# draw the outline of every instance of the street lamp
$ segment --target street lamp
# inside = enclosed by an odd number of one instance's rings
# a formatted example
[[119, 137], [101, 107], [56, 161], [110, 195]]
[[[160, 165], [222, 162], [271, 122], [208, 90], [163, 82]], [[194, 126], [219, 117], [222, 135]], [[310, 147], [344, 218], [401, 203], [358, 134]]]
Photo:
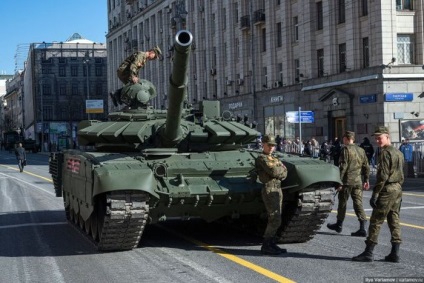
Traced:
[[89, 121], [90, 119], [90, 114], [87, 108], [87, 100], [90, 100], [89, 85], [89, 63], [90, 59], [87, 58], [83, 60], [84, 65], [85, 63], [86, 69], [86, 85], [87, 89], [86, 100], [86, 108], [88, 119]]

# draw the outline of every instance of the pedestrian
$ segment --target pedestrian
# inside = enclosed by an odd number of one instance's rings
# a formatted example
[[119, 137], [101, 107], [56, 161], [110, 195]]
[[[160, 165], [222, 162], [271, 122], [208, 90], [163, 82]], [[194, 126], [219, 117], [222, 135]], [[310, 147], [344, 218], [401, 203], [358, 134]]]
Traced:
[[324, 140], [325, 141], [321, 144], [320, 153], [320, 159], [326, 161], [326, 162], [330, 162], [330, 146], [328, 142]]
[[276, 235], [281, 223], [281, 218], [283, 195], [281, 188], [281, 181], [287, 177], [287, 170], [280, 160], [272, 155], [275, 149], [276, 143], [275, 137], [272, 135], [264, 135], [262, 140], [263, 146], [263, 152], [258, 157], [255, 162], [255, 165], [259, 179], [264, 184], [261, 192], [263, 201], [268, 215], [268, 222], [264, 234], [263, 244], [261, 248], [261, 253], [268, 255], [277, 255], [288, 251], [286, 249], [282, 249], [276, 245]]
[[406, 164], [406, 168], [407, 177], [410, 177], [415, 178], [413, 163], [413, 146], [409, 143], [409, 139], [404, 139], [399, 149], [403, 154], [404, 156], [404, 160]]
[[370, 204], [373, 209], [368, 230], [368, 236], [365, 242], [366, 246], [365, 251], [351, 260], [356, 261], [370, 262], [373, 261], [373, 251], [378, 242], [378, 237], [381, 226], [386, 219], [391, 233], [391, 238], [392, 248], [390, 254], [385, 257], [385, 261], [394, 262], [399, 262], [399, 249], [401, 241], [401, 233], [399, 219], [399, 214], [401, 205], [402, 191], [402, 185], [404, 181], [403, 169], [404, 161], [403, 154], [397, 149], [391, 145], [389, 129], [384, 126], [378, 126], [374, 133], [375, 139], [381, 151], [378, 157], [378, 163], [376, 181], [370, 201]]
[[19, 143], [16, 149], [15, 150], [15, 154], [18, 162], [18, 166], [20, 170], [20, 172], [23, 172], [23, 169], [26, 164], [26, 152], [24, 148], [22, 147], [22, 143]]
[[341, 144], [340, 140], [336, 137], [334, 141], [333, 145], [331, 149], [331, 154], [333, 158], [334, 164], [334, 165], [338, 167], [339, 165], [339, 161], [341, 149]]
[[370, 141], [366, 136], [365, 138], [364, 136], [363, 141], [360, 145], [360, 147], [364, 149], [368, 160], [369, 164], [371, 164], [371, 161], [374, 154], [374, 149]]
[[363, 149], [354, 143], [355, 137], [355, 133], [351, 131], [347, 131], [343, 137], [343, 142], [344, 146], [341, 151], [339, 162], [340, 178], [343, 184], [337, 188], [338, 194], [338, 201], [337, 222], [333, 224], [327, 224], [328, 228], [341, 234], [344, 219], [346, 214], [347, 202], [350, 196], [352, 197], [354, 210], [360, 224], [359, 230], [351, 233], [351, 236], [366, 237], [366, 232], [365, 228], [366, 220], [366, 215], [362, 205], [363, 195], [363, 190], [369, 190], [369, 183], [370, 167], [364, 149]]
[[[118, 77], [124, 85], [131, 84], [138, 84], [140, 79], [139, 78], [139, 72], [142, 67], [146, 64], [148, 60], [154, 60], [158, 58], [162, 58], [162, 53], [160, 48], [157, 46], [145, 52], [141, 51], [137, 51], [132, 54], [125, 59], [120, 65], [117, 71], [117, 75]], [[114, 94], [110, 93], [111, 98], [113, 103], [116, 107], [123, 102], [126, 102], [128, 105], [128, 98], [122, 92], [122, 87], [113, 93]]]

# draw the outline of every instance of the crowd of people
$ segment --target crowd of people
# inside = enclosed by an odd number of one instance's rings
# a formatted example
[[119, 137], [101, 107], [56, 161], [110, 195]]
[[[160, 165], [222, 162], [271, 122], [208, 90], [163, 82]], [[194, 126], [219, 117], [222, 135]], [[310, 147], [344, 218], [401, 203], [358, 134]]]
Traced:
[[[339, 159], [343, 144], [337, 137], [332, 140], [325, 140], [320, 144], [315, 137], [311, 137], [310, 139], [301, 141], [299, 137], [297, 137], [293, 140], [282, 137], [279, 135], [275, 135], [276, 151], [286, 153], [296, 153], [315, 158], [319, 158], [335, 165], [339, 167]], [[369, 139], [370, 138], [365, 137], [359, 146], [364, 149], [368, 160], [369, 164], [376, 164], [373, 160], [375, 158], [374, 153], [374, 148]], [[256, 149], [263, 149], [262, 136], [258, 136], [255, 145]]]

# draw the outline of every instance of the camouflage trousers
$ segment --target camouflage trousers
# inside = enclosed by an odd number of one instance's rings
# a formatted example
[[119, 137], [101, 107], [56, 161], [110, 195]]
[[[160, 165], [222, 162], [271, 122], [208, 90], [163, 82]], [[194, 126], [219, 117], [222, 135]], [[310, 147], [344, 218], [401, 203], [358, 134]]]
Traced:
[[268, 222], [264, 234], [264, 238], [271, 238], [275, 236], [281, 224], [281, 217], [283, 194], [281, 189], [279, 186], [275, 186], [269, 185], [272, 181], [265, 185], [261, 192], [263, 202], [267, 211], [268, 218]]
[[368, 244], [378, 244], [378, 238], [381, 226], [386, 218], [391, 234], [391, 243], [401, 243], [401, 235], [399, 215], [401, 205], [402, 193], [401, 185], [398, 183], [393, 183], [385, 186], [380, 193], [377, 202], [377, 207], [373, 209], [368, 230], [368, 236], [365, 242]]
[[359, 221], [366, 220], [366, 216], [365, 212], [363, 208], [363, 193], [362, 184], [358, 184], [353, 186], [343, 186], [343, 188], [338, 194], [338, 200], [337, 221], [344, 221], [346, 213], [347, 205], [347, 201], [351, 195], [353, 202], [353, 207], [356, 215]]

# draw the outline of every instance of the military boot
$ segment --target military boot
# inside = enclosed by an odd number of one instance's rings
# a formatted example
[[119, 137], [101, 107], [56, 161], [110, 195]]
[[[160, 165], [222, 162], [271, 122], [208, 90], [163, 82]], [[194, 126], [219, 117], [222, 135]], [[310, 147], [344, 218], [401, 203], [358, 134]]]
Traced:
[[365, 225], [367, 221], [365, 220], [361, 220], [359, 221], [360, 223], [360, 227], [358, 231], [354, 232], [351, 233], [351, 236], [362, 237], [366, 237], [367, 235], [367, 233], [365, 229]]
[[287, 250], [282, 248], [281, 248], [277, 245], [278, 239], [277, 237], [274, 237], [271, 242], [271, 245], [273, 248], [281, 253], [287, 253]]
[[262, 245], [261, 249], [261, 253], [265, 255], [277, 255], [281, 254], [281, 252], [273, 247], [272, 244], [272, 238], [265, 238]]
[[337, 233], [341, 233], [342, 231], [342, 229], [343, 221], [341, 221], [337, 220], [337, 222], [333, 224], [327, 224], [327, 227], [328, 229], [336, 231]]
[[397, 262], [396, 263], [400, 261], [399, 252], [400, 243], [392, 243], [392, 246], [391, 253], [385, 257], [385, 261], [393, 262]]
[[357, 256], [352, 258], [353, 261], [368, 262], [372, 262], [373, 260], [373, 252], [375, 245], [376, 244], [367, 244], [364, 252]]

